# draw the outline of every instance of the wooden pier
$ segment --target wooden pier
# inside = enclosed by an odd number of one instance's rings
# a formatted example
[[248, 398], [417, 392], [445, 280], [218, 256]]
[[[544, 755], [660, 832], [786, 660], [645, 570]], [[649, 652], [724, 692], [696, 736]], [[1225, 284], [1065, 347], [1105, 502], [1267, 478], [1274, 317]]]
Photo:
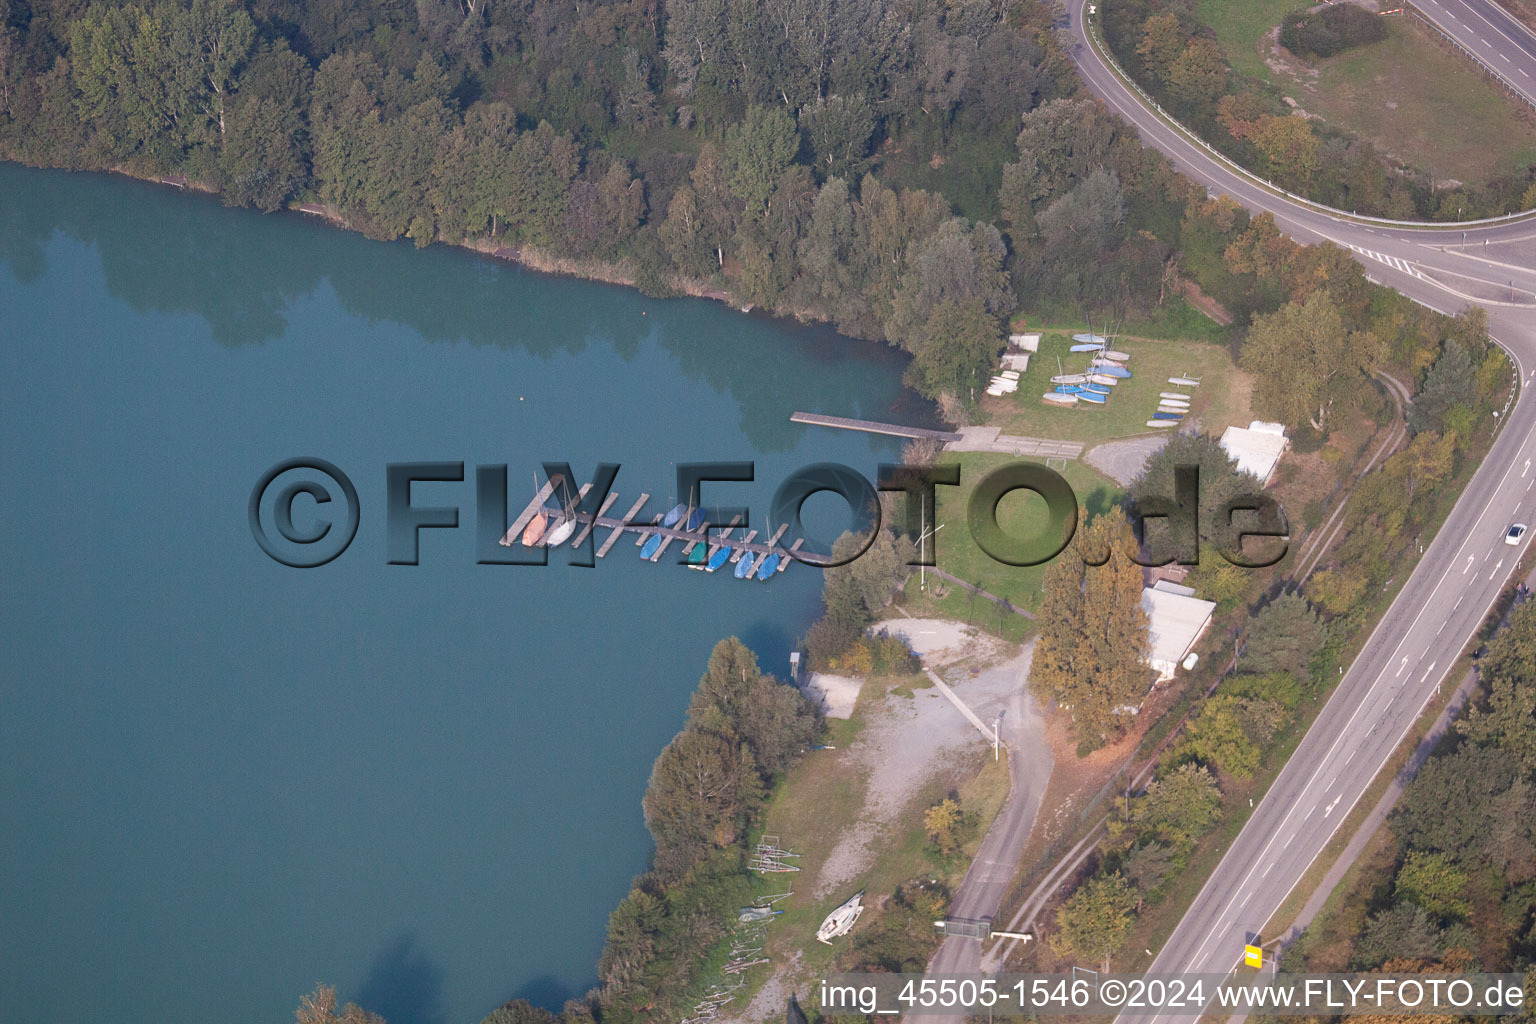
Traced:
[[794, 412], [790, 418], [792, 422], [915, 439], [926, 438], [946, 443], [959, 440], [963, 436], [958, 433], [915, 427], [803, 412]]
[[[760, 531], [751, 529], [739, 542], [726, 539], [740, 526], [739, 516], [712, 537], [708, 523], [693, 531], [660, 525], [663, 517], [659, 514], [645, 522], [635, 519], [651, 496], [643, 493], [620, 519], [606, 515], [619, 496], [610, 491], [597, 515], [574, 510], [576, 503], [567, 512], [583, 525], [569, 545], [579, 547], [598, 526], [610, 531], [596, 552], [598, 558], [605, 558], [622, 534], [634, 534], [636, 546], [643, 546], [652, 536], [661, 536], [663, 542], [649, 560], [657, 563], [674, 542], [680, 542], [685, 556], [701, 543], [706, 544], [710, 558], [723, 546], [728, 545], [734, 550], [729, 560], [733, 564], [747, 551], [760, 558], [771, 552], [778, 553], [781, 560], [777, 570], [782, 572], [792, 559], [820, 565], [821, 560], [814, 554], [799, 554], [805, 538], [799, 538], [786, 550], [778, 545], [789, 527], [788, 523], [779, 525], [766, 543], [754, 542]], [[564, 482], [559, 476], [545, 485], [512, 523], [501, 542], [505, 546], [520, 545], [522, 532], [540, 511], [551, 516], [560, 515], [563, 510], [546, 506], [546, 502]], [[590, 488], [590, 483], [579, 490], [583, 498]]]

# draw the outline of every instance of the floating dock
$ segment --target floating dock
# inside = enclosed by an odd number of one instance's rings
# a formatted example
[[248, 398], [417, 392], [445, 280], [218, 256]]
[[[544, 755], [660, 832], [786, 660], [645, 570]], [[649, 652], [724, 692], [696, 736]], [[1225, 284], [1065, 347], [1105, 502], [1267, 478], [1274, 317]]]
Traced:
[[962, 435], [957, 433], [924, 428], [839, 417], [803, 412], [795, 412], [789, 417], [792, 422], [916, 439], [926, 438], [946, 443], [960, 440]]
[[[637, 546], [641, 546], [653, 536], [659, 535], [664, 540], [649, 561], [659, 562], [673, 542], [680, 542], [685, 556], [701, 543], [706, 544], [710, 558], [722, 546], [727, 544], [733, 549], [730, 561], [735, 563], [745, 551], [759, 558], [775, 551], [781, 558], [778, 571], [782, 572], [792, 559], [820, 565], [825, 560], [813, 553], [800, 554], [805, 538], [799, 538], [786, 550], [778, 545], [790, 526], [781, 523], [766, 543], [754, 543], [760, 531], [752, 530], [737, 542], [726, 539], [741, 525], [739, 516], [712, 538], [708, 522], [695, 531], [661, 525], [662, 516], [657, 514], [647, 522], [635, 519], [651, 496], [643, 493], [622, 517], [616, 518], [606, 514], [619, 498], [616, 492], [609, 492], [596, 516], [578, 511], [571, 513], [582, 526], [569, 546], [579, 546], [598, 527], [610, 530], [595, 554], [599, 558], [605, 557], [623, 533], [633, 534]], [[564, 481], [558, 476], [545, 485], [514, 521], [503, 538], [503, 545], [520, 544], [521, 535], [528, 523], [541, 511], [551, 515], [560, 514], [561, 509], [548, 507], [544, 504]], [[590, 488], [590, 483], [579, 490], [584, 498]]]

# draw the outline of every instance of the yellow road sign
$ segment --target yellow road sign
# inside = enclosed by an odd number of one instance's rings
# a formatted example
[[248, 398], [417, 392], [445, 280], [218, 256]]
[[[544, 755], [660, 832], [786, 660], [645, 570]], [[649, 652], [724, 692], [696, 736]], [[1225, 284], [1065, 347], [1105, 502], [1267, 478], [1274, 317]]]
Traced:
[[1244, 958], [1246, 966], [1258, 969], [1262, 967], [1263, 957], [1263, 953], [1260, 947], [1252, 945], [1245, 945], [1245, 951]]

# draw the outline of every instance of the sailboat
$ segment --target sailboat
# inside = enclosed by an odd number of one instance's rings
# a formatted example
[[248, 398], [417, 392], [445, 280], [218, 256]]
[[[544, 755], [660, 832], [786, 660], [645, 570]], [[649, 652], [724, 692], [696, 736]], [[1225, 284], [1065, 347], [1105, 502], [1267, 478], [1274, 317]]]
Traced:
[[641, 549], [640, 556], [642, 559], [651, 560], [658, 550], [663, 540], [662, 534], [653, 534], [644, 544]]
[[816, 933], [817, 940], [830, 946], [830, 940], [848, 933], [862, 912], [862, 897], [865, 890], [861, 890], [833, 911], [825, 919]]
[[755, 556], [751, 551], [746, 551], [742, 553], [733, 574], [735, 578], [741, 579], [750, 578]]
[[680, 519], [687, 514], [689, 508], [684, 504], [678, 504], [668, 511], [663, 519], [662, 526], [670, 528], [677, 524]]
[[706, 572], [713, 573], [719, 569], [727, 563], [732, 550], [728, 545], [722, 545], [708, 560], [704, 568]]

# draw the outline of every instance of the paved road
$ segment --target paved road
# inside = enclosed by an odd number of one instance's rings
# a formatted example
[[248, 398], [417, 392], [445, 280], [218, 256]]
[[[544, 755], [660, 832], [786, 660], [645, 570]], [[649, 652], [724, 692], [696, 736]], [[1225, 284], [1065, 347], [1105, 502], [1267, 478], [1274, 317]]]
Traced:
[[[1239, 961], [1243, 943], [1269, 920], [1376, 776], [1477, 628], [1530, 540], [1512, 548], [1503, 542], [1503, 530], [1512, 520], [1536, 524], [1536, 397], [1523, 390], [1498, 440], [1425, 555], [1312, 727], [1155, 960], [1150, 971], [1226, 971]], [[1073, 56], [1088, 86], [1186, 174], [1256, 210], [1271, 210], [1282, 229], [1304, 243], [1330, 240], [1353, 250], [1372, 277], [1433, 308], [1452, 313], [1474, 303], [1488, 309], [1491, 334], [1510, 352], [1525, 385], [1536, 372], [1536, 222], [1510, 223], [1451, 231], [1359, 223], [1284, 198], [1253, 182], [1157, 118], [1113, 74], [1087, 40], [1083, 0], [1070, 0], [1070, 16], [1077, 43]], [[1494, 60], [1536, 77], [1536, 64], [1525, 63], [1536, 51], [1527, 37], [1489, 32], [1487, 44]], [[1440, 10], [1463, 17], [1483, 0], [1439, 0]]]
[[[976, 714], [989, 724], [1002, 712], [1000, 735], [1009, 750], [1010, 796], [992, 824], [953, 899], [949, 914], [954, 917], [977, 918], [996, 914], [1017, 869], [1018, 858], [1028, 838], [1052, 769], [1052, 758], [1039, 712], [1029, 707], [1031, 700], [1025, 685], [1030, 658], [1021, 656], [985, 673], [1005, 672], [1014, 677], [1006, 698], [972, 705]], [[980, 967], [982, 944], [974, 940], [951, 937], [946, 940], [928, 967], [934, 973], [975, 973]], [[958, 692], [962, 699], [971, 700], [963, 683]]]

